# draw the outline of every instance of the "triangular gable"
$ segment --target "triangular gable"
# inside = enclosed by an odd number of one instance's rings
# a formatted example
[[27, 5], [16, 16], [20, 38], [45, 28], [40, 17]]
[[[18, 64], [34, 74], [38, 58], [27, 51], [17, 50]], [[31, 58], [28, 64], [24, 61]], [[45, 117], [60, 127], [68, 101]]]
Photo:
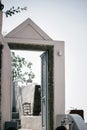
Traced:
[[9, 33], [4, 37], [9, 38], [26, 38], [36, 40], [53, 40], [41, 29], [29, 18], [21, 24]]

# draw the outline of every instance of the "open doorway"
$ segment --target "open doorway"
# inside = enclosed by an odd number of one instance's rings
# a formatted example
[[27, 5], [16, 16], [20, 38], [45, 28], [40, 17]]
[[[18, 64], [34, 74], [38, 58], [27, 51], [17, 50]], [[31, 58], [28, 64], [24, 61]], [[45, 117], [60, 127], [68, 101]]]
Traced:
[[41, 60], [40, 55], [45, 52], [41, 51], [33, 51], [15, 50], [11, 50], [12, 64], [12, 90], [13, 94], [12, 99], [12, 120], [18, 121], [19, 127], [20, 128], [25, 128], [34, 129], [35, 126], [36, 130], [41, 130], [42, 124], [42, 119], [41, 102]]
[[[35, 52], [36, 51], [40, 51], [40, 55], [42, 54], [42, 57], [44, 57], [43, 55], [47, 56], [45, 57], [47, 61], [45, 65], [46, 65], [47, 68], [45, 69], [47, 70], [45, 74], [47, 75], [47, 78], [46, 79], [42, 78], [40, 79], [39, 86], [42, 85], [40, 86], [44, 86], [43, 83], [44, 80], [48, 80], [46, 82], [46, 88], [47, 86], [46, 90], [47, 96], [46, 101], [46, 105], [45, 109], [42, 109], [44, 110], [43, 115], [45, 111], [45, 116], [43, 116], [41, 115], [40, 122], [41, 120], [41, 129], [45, 130], [52, 129], [53, 129], [53, 46], [49, 46], [45, 45], [47, 46], [43, 46], [37, 45], [38, 46], [34, 45], [21, 45], [13, 44], [9, 44], [10, 49], [16, 50], [20, 51], [19, 50], [25, 51], [23, 50], [28, 51], [30, 51], [31, 50]], [[44, 95], [43, 98], [42, 97], [41, 102], [45, 103], [44, 102]], [[43, 67], [44, 58], [42, 58], [42, 65]], [[42, 125], [43, 120], [44, 118], [45, 123], [45, 125], [43, 125], [44, 123]], [[43, 73], [43, 76], [42, 73], [40, 77], [45, 77]], [[43, 114], [42, 113], [42, 111], [40, 113], [38, 114]], [[45, 52], [44, 54], [41, 53]], [[24, 118], [25, 122], [26, 122], [26, 121]], [[39, 90], [41, 89], [40, 87]], [[41, 85], [40, 83], [41, 81]], [[38, 67], [37, 68], [38, 70]], [[42, 91], [43, 93], [43, 90]], [[29, 122], [28, 123], [29, 125]]]

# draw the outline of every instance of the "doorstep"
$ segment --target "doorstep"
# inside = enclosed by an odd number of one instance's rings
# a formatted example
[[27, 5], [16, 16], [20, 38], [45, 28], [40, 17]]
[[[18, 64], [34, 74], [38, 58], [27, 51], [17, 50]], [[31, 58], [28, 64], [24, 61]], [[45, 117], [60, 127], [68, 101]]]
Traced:
[[17, 129], [20, 130], [32, 130], [32, 129], [20, 128], [22, 129]]

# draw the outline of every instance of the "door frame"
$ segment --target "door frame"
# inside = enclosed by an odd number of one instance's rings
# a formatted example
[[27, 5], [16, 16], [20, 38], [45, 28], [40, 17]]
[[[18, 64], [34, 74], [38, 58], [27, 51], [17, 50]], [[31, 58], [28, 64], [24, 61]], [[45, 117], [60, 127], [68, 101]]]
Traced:
[[[42, 53], [40, 57], [41, 57], [41, 103], [42, 117], [42, 130], [48, 130], [48, 51], [46, 51]], [[45, 73], [45, 77], [43, 76]], [[44, 118], [45, 116], [45, 120], [44, 122]], [[45, 71], [44, 69], [45, 66]]]
[[18, 50], [22, 50], [37, 51], [48, 51], [48, 130], [53, 130], [54, 128], [54, 68], [53, 70], [54, 66], [54, 45], [45, 45], [41, 44], [43, 45], [36, 44], [38, 45], [34, 44], [36, 45], [28, 44], [23, 44], [19, 43], [21, 44], [15, 43], [8, 43], [8, 45], [10, 49]]

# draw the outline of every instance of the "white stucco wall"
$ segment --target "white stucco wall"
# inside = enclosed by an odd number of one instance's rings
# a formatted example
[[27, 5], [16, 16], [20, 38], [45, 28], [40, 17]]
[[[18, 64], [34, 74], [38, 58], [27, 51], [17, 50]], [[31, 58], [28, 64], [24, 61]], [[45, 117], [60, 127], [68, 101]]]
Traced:
[[[11, 61], [10, 50], [8, 46], [8, 43], [12, 43], [23, 44], [28, 45], [26, 44], [33, 45], [53, 45], [54, 47], [54, 69], [53, 67], [54, 72], [53, 77], [54, 75], [54, 129], [56, 126], [56, 116], [59, 114], [64, 114], [65, 112], [65, 59], [64, 46], [64, 42], [62, 41], [55, 41], [50, 38], [37, 26], [29, 19], [24, 23], [22, 24], [16, 29], [10, 33], [4, 38], [4, 42], [3, 43], [4, 45], [2, 59], [2, 105], [1, 103], [2, 111], [2, 127], [4, 124], [4, 122], [7, 121], [11, 120], [11, 99], [12, 101], [11, 94], [12, 96], [11, 87]], [[30, 30], [26, 29], [26, 26], [30, 26], [34, 28], [33, 31], [32, 30], [32, 29]], [[36, 33], [37, 31], [38, 36], [36, 39], [36, 35], [32, 35]], [[27, 35], [29, 34], [31, 37], [31, 38]], [[34, 31], [36, 32], [33, 33], [33, 32]], [[2, 128], [2, 130], [3, 130], [3, 126]], [[40, 39], [39, 37], [40, 35]]]
[[3, 47], [2, 56], [2, 70], [1, 85], [1, 94], [2, 92], [1, 99], [1, 105], [2, 119], [2, 130], [4, 126], [4, 122], [6, 121], [10, 121], [11, 117], [11, 98], [12, 100], [11, 96], [12, 92], [11, 94], [11, 66], [10, 53], [9, 49], [7, 45], [7, 44]]
[[65, 58], [64, 47], [64, 43], [62, 42], [58, 42], [58, 43], [54, 45], [54, 127], [56, 127], [56, 116], [59, 114], [64, 114], [65, 112], [65, 66], [64, 68], [65, 64]]
[[35, 84], [34, 83], [30, 83], [27, 85], [19, 85], [15, 86], [15, 93], [16, 103], [17, 107], [16, 105], [18, 111], [19, 111], [20, 118], [23, 114], [23, 110], [22, 105], [26, 102], [31, 103], [31, 114], [33, 114], [33, 111], [34, 99], [35, 88]]
[[[8, 38], [4, 39], [5, 43], [6, 41], [10, 42], [14, 41], [15, 43], [20, 43], [18, 44], [22, 43], [26, 44], [47, 45], [53, 45], [54, 47], [54, 127], [56, 127], [56, 115], [60, 114], [64, 114], [65, 112], [65, 69], [64, 65], [65, 67], [64, 58], [65, 60], [64, 51], [64, 42], [62, 41], [49, 41], [37, 40], [21, 39], [15, 39], [15, 41], [14, 40], [10, 38]], [[10, 59], [8, 58], [9, 56], [9, 50], [6, 44], [3, 50], [3, 54], [4, 52], [3, 56], [4, 60], [3, 61], [3, 78], [5, 82], [3, 82], [3, 95], [2, 100], [3, 98], [2, 102], [3, 102], [2, 108], [7, 108], [7, 110], [5, 109], [1, 110], [4, 111], [3, 114], [3, 121], [9, 120], [11, 115], [10, 110], [10, 105], [7, 105], [11, 103], [11, 96], [10, 91], [11, 93], [10, 75], [11, 77], [10, 70]], [[6, 76], [7, 75], [9, 76]]]

